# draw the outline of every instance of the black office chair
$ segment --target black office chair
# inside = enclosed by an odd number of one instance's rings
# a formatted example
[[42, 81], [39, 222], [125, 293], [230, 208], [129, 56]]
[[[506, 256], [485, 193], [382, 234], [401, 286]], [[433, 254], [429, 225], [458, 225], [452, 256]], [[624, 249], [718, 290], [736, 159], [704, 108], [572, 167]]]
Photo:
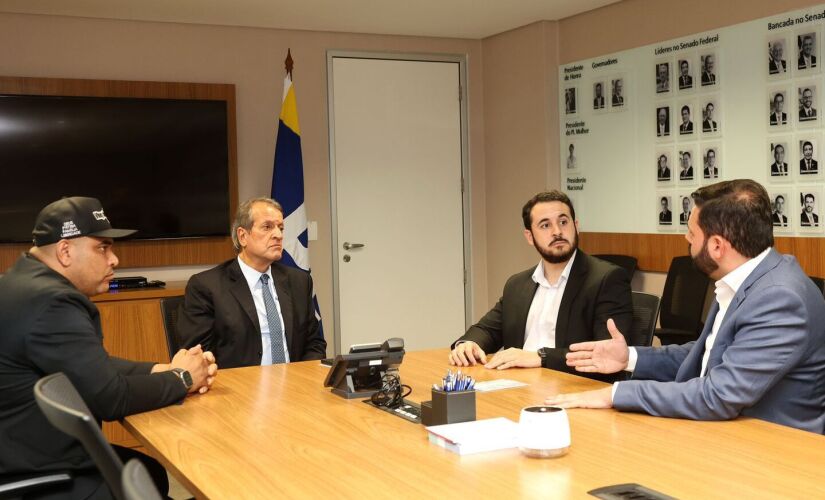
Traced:
[[809, 277], [821, 292], [823, 292], [823, 296], [825, 297], [825, 279], [818, 277], [809, 276]]
[[624, 269], [628, 272], [629, 278], [632, 279], [637, 269], [638, 259], [635, 257], [627, 255], [613, 254], [598, 254], [593, 256], [614, 264]]
[[10, 476], [4, 477], [0, 484], [0, 498], [5, 499], [23, 499], [26, 495], [38, 493], [38, 491], [72, 482], [72, 475], [68, 472], [52, 472], [50, 473], [29, 474]]
[[158, 491], [147, 470], [140, 460], [133, 458], [126, 463], [121, 476], [125, 500], [161, 500], [161, 496]]
[[184, 300], [184, 296], [176, 296], [174, 297], [167, 297], [160, 299], [161, 310], [169, 354], [171, 360], [180, 348], [181, 344], [177, 331], [177, 322], [179, 309]]
[[652, 346], [653, 337], [660, 306], [660, 298], [656, 295], [636, 291], [632, 292], [633, 314], [633, 321], [631, 329], [627, 336], [629, 345], [636, 346]]
[[41, 378], [35, 385], [34, 392], [36, 402], [51, 424], [65, 433], [79, 440], [93, 460], [116, 499], [123, 499], [121, 476], [123, 464], [112, 447], [105, 438], [98, 424], [92, 416], [87, 406], [69, 379], [61, 372]]
[[711, 281], [708, 276], [696, 269], [690, 256], [679, 256], [673, 258], [667, 276], [661, 301], [660, 320], [661, 327], [655, 330], [654, 334], [658, 337], [663, 345], [672, 344], [680, 344], [698, 339], [704, 325], [702, 319], [705, 301]]

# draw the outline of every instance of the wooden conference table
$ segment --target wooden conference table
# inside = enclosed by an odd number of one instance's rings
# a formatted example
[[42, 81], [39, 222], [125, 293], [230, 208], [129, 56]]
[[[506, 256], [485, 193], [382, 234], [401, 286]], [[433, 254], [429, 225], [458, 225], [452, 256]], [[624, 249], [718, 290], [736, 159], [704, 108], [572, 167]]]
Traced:
[[[635, 482], [678, 498], [825, 498], [825, 436], [746, 418], [724, 422], [698, 422], [654, 417], [611, 410], [569, 410], [572, 438], [570, 453], [558, 459], [525, 458], [516, 449], [461, 456], [429, 443], [425, 428], [364, 404], [359, 400], [344, 400], [321, 386], [329, 369], [314, 361], [284, 365], [223, 370], [209, 394], [187, 398], [186, 403], [126, 418], [125, 427], [198, 498], [230, 499], [323, 496], [341, 498], [431, 497], [494, 498], [592, 498], [585, 492], [601, 486]], [[505, 377], [530, 383], [527, 387], [477, 394], [477, 418], [504, 416], [518, 422], [520, 408], [540, 403], [548, 393], [588, 390], [605, 386], [600, 382], [545, 369], [494, 371], [478, 367], [466, 369], [479, 381]], [[402, 381], [412, 387], [411, 400], [428, 400], [432, 383], [441, 379], [447, 368], [447, 349], [407, 353], [400, 369]]]

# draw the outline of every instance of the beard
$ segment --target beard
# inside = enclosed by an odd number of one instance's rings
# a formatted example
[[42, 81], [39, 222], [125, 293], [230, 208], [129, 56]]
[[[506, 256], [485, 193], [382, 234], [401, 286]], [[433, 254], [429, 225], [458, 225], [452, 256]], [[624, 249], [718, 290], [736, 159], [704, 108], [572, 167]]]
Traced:
[[[694, 267], [705, 274], [709, 276], [718, 269], [718, 265], [710, 256], [707, 250], [707, 241], [706, 239], [699, 253], [695, 256], [691, 255]], [[689, 255], [690, 253], [690, 245], [689, 247]]]
[[[533, 240], [533, 245], [544, 260], [551, 264], [555, 264], [567, 262], [578, 248], [578, 233], [576, 229], [572, 242], [561, 237], [554, 239], [547, 248], [540, 247], [535, 238]], [[570, 246], [569, 250], [565, 250], [558, 252], [551, 249], [552, 245], [560, 241], [566, 241]]]

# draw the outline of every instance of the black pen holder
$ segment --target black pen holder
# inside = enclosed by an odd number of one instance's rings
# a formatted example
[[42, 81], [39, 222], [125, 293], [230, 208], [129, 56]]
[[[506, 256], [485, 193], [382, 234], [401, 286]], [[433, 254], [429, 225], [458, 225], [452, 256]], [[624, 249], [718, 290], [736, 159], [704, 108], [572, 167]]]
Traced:
[[422, 402], [421, 406], [422, 422], [425, 426], [438, 425], [474, 421], [476, 418], [476, 406], [475, 402], [476, 392], [473, 390], [448, 392], [432, 389], [432, 400], [428, 401]]

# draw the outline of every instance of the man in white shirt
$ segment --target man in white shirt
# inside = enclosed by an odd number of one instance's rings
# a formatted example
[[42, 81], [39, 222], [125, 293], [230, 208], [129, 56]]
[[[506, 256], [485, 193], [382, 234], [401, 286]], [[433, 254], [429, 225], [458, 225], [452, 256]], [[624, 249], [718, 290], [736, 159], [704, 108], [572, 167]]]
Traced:
[[716, 300], [709, 312], [704, 331], [698, 340], [687, 344], [658, 347], [629, 348], [614, 324], [608, 324], [611, 340], [571, 345], [566, 363], [582, 373], [613, 373], [625, 370], [633, 373], [633, 379], [600, 390], [549, 396], [545, 404], [574, 408], [616, 408], [620, 410], [645, 412], [651, 415], [702, 420], [723, 420], [745, 415], [818, 433], [825, 432], [825, 322], [825, 302], [821, 292], [806, 275], [792, 256], [782, 255], [772, 249], [771, 205], [765, 188], [751, 180], [733, 180], [704, 187], [693, 193], [695, 207], [689, 219], [687, 239], [696, 266], [716, 280]]
[[[577, 223], [573, 206], [566, 194], [554, 190], [537, 194], [524, 205], [522, 212], [525, 238], [528, 244], [535, 247], [541, 257], [538, 265], [510, 277], [505, 285], [502, 298], [478, 323], [474, 325], [454, 344], [448, 360], [454, 365], [463, 366], [485, 363], [486, 368], [504, 369], [514, 367], [542, 367], [571, 371], [564, 362], [570, 343], [610, 338], [605, 323], [610, 317], [626, 331], [631, 328], [633, 312], [628, 272], [618, 267], [585, 254], [578, 247]], [[487, 353], [499, 351], [488, 362]]]
[[243, 203], [238, 209], [232, 228], [232, 241], [238, 256], [192, 277], [186, 287], [185, 300], [178, 321], [178, 333], [184, 346], [201, 344], [209, 347], [225, 368], [244, 366], [277, 364], [325, 358], [326, 344], [317, 321], [312, 296], [312, 280], [308, 272], [277, 263], [282, 257], [284, 220], [281, 205], [269, 198], [254, 198]]

